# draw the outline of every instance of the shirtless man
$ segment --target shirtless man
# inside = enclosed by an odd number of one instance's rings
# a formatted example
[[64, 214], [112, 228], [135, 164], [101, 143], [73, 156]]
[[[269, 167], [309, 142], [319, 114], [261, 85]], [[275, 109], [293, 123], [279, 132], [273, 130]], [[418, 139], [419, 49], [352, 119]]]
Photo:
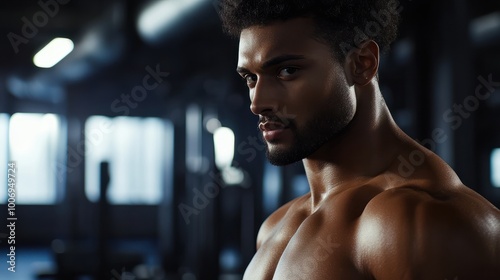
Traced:
[[[222, 3], [221, 13], [226, 31], [239, 37], [239, 58], [237, 71], [248, 84], [252, 112], [260, 118], [259, 127], [267, 145], [267, 156], [272, 164], [283, 165], [303, 160], [311, 192], [282, 206], [263, 223], [257, 237], [257, 251], [245, 272], [244, 280], [279, 279], [287, 280], [300, 279], [375, 279], [379, 280], [422, 279], [452, 280], [479, 279], [500, 279], [500, 211], [474, 191], [463, 185], [455, 173], [444, 161], [409, 137], [396, 125], [382, 97], [378, 83], [379, 50], [386, 48], [395, 37], [397, 13], [392, 13], [390, 5], [397, 8], [394, 2], [373, 0], [370, 7], [350, 1], [307, 1], [285, 0], [227, 0]], [[362, 18], [385, 7], [391, 16], [382, 32], [358, 42], [352, 41], [356, 33], [348, 30], [357, 24], [362, 29], [369, 19]], [[404, 168], [403, 161], [414, 163], [414, 173]], [[346, 51], [344, 46], [356, 46]]]

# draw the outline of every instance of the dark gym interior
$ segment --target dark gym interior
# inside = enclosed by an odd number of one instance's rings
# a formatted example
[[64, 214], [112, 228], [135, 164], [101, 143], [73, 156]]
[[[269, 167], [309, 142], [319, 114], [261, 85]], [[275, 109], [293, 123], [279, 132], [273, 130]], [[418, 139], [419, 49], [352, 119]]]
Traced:
[[[257, 119], [249, 110], [248, 89], [236, 72], [238, 41], [222, 32], [217, 0], [110, 0], [34, 0], [30, 1], [1, 1], [0, 6], [0, 181], [7, 182], [9, 164], [15, 164], [17, 172], [15, 213], [8, 212], [8, 187], [2, 183], [0, 191], [0, 279], [228, 279], [240, 279], [255, 250], [256, 235], [262, 221], [282, 204], [308, 191], [308, 184], [301, 163], [283, 167], [272, 166], [266, 160], [263, 142], [258, 138]], [[468, 1], [464, 0], [424, 1], [400, 0], [402, 18], [398, 38], [381, 60], [380, 81], [382, 92], [395, 120], [404, 131], [438, 154], [455, 170], [466, 185], [500, 208], [500, 2], [493, 0]], [[34, 65], [34, 55], [53, 39], [70, 38], [74, 46], [72, 51], [52, 68], [41, 68]], [[8, 270], [11, 250], [9, 218], [15, 217], [15, 274]]]

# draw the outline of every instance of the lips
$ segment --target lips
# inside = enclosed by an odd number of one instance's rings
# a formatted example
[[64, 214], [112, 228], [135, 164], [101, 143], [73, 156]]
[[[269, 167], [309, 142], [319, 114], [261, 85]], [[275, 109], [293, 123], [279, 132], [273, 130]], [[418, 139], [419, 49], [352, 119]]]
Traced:
[[286, 127], [283, 123], [267, 121], [259, 124], [259, 128], [261, 131], [266, 132], [278, 130], [285, 129]]
[[288, 130], [288, 127], [284, 125], [284, 124], [280, 122], [270, 121], [265, 121], [267, 122], [262, 122], [259, 124], [259, 128], [263, 133], [263, 137], [266, 141], [271, 143], [279, 141], [283, 137], [284, 133]]

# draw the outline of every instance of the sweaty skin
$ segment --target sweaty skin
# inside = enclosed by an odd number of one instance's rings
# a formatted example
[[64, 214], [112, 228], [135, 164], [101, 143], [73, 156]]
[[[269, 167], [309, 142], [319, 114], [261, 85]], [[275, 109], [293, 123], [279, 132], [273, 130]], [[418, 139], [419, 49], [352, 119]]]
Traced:
[[[286, 204], [271, 215], [262, 225], [257, 238], [257, 252], [245, 271], [244, 280], [277, 279], [319, 279], [435, 279], [439, 280], [500, 279], [500, 211], [481, 196], [464, 185], [450, 167], [436, 155], [407, 136], [395, 123], [381, 95], [376, 77], [379, 60], [379, 49], [375, 42], [367, 41], [357, 50], [351, 51], [342, 63], [333, 57], [330, 47], [313, 37], [313, 20], [305, 18], [296, 18], [285, 21], [277, 21], [264, 26], [252, 26], [243, 30], [240, 37], [238, 72], [247, 82], [250, 91], [251, 111], [263, 119], [262, 129], [270, 157], [280, 158], [296, 148], [298, 135], [320, 139], [310, 128], [317, 122], [324, 122], [326, 117], [333, 119], [332, 129], [339, 129], [331, 133], [324, 132], [331, 138], [302, 159], [310, 187], [309, 193]], [[294, 125], [294, 129], [288, 128], [284, 119], [289, 119]], [[403, 161], [410, 162], [412, 168], [404, 168]]]

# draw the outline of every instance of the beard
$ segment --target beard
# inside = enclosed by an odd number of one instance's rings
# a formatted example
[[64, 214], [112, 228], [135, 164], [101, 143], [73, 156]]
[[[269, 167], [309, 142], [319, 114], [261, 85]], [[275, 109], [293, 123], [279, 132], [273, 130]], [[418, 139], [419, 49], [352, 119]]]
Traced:
[[[293, 143], [287, 147], [277, 147], [269, 148], [272, 144], [264, 140], [262, 133], [259, 134], [266, 146], [266, 156], [271, 164], [279, 166], [289, 165], [308, 157], [328, 142], [338, 137], [346, 128], [354, 116], [354, 108], [347, 102], [334, 102], [331, 99], [326, 106], [322, 106], [314, 115], [299, 128], [296, 123], [295, 119], [287, 119], [288, 127], [293, 135]], [[337, 103], [337, 105], [332, 104]]]

